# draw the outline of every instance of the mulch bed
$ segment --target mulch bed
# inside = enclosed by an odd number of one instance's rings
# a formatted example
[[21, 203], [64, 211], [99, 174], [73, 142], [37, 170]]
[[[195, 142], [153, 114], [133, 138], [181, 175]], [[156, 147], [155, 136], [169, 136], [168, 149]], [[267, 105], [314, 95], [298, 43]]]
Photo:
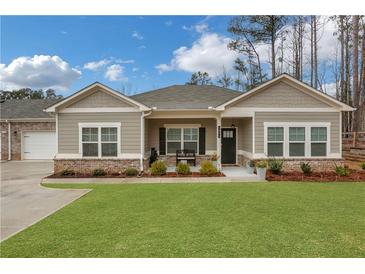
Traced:
[[284, 172], [278, 175], [276, 174], [272, 174], [269, 170], [266, 178], [268, 181], [295, 181], [318, 182], [365, 182], [365, 171], [350, 170], [350, 176], [339, 176], [333, 172], [314, 172], [308, 175], [305, 175], [301, 172]]
[[222, 173], [218, 173], [212, 176], [203, 175], [198, 172], [192, 172], [191, 174], [187, 175], [182, 175], [178, 174], [175, 172], [167, 172], [166, 175], [159, 176], [155, 176], [147, 173], [143, 173], [142, 175], [138, 176], [127, 176], [124, 174], [108, 174], [104, 176], [93, 176], [90, 174], [77, 174], [70, 176], [63, 176], [59, 174], [53, 174], [46, 177], [47, 178], [137, 178], [135, 177], [142, 178], [183, 178], [204, 177], [224, 177], [226, 176]]

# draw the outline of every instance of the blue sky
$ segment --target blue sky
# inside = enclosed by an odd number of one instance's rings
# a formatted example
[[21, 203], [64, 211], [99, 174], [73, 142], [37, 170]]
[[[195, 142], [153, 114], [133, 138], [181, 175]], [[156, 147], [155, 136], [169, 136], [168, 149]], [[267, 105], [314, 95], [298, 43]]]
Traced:
[[[220, 16], [211, 17], [201, 16], [13, 16], [1, 18], [1, 63], [7, 66], [15, 59], [21, 57], [32, 57], [36, 55], [57, 56], [82, 74], [68, 86], [57, 88], [62, 94], [66, 95], [95, 81], [99, 81], [119, 90], [124, 86], [128, 93], [134, 93], [174, 84], [186, 82], [190, 76], [190, 72], [178, 69], [162, 73], [155, 67], [161, 64], [168, 64], [173, 57], [173, 51], [181, 47], [190, 47], [202, 34], [195, 26], [206, 26], [212, 32], [228, 36], [226, 29], [230, 17]], [[105, 77], [106, 70], [112, 65], [117, 65], [116, 70], [121, 66], [123, 71], [121, 77]], [[105, 65], [93, 70], [84, 68], [87, 63], [100, 61], [104, 60]]]
[[[226, 30], [231, 16], [1, 16], [0, 89], [14, 89], [22, 87], [41, 88], [54, 88], [59, 93], [66, 96], [95, 81], [102, 82], [119, 91], [123, 90], [128, 95], [147, 91], [169, 85], [185, 83], [194, 71], [207, 71], [213, 78], [222, 73], [224, 69], [233, 74], [232, 67], [235, 59], [240, 56], [226, 47], [231, 35]], [[329, 93], [333, 93], [335, 85], [330, 71], [333, 64], [337, 42], [333, 34], [335, 27], [330, 23], [324, 23], [320, 34], [319, 49], [319, 72]], [[261, 60], [264, 64], [264, 69], [269, 70], [269, 50], [267, 45], [258, 45]], [[308, 59], [310, 46], [306, 45], [304, 52]], [[321, 21], [326, 22], [326, 17], [322, 17]]]

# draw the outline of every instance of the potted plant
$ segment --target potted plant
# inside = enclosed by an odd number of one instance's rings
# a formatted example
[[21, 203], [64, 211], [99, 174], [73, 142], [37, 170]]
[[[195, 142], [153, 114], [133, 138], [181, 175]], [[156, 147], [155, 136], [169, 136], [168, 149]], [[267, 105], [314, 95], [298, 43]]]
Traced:
[[217, 167], [218, 155], [216, 154], [212, 154], [210, 158], [210, 159], [212, 162], [212, 164], [216, 167]]
[[266, 179], [267, 163], [266, 161], [260, 161], [256, 163], [256, 168], [257, 174], [260, 180], [264, 180]]
[[249, 160], [246, 162], [246, 167], [248, 175], [249, 174], [253, 174], [254, 172], [255, 165], [254, 162], [255, 161]]

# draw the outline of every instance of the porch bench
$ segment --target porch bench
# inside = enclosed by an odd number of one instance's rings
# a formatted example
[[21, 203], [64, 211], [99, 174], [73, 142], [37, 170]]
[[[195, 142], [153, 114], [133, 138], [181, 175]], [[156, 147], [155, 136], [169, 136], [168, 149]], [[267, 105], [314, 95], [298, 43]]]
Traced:
[[183, 150], [176, 150], [176, 165], [182, 160], [192, 161], [195, 167], [196, 163], [196, 157], [195, 150], [185, 149], [181, 149]]

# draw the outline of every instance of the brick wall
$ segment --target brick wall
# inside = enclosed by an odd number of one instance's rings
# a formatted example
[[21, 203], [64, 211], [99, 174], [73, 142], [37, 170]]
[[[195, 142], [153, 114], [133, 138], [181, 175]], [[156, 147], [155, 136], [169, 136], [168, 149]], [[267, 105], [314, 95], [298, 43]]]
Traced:
[[[49, 130], [55, 130], [55, 122], [11, 122], [11, 160], [21, 160], [21, 146], [22, 132], [26, 131]], [[0, 122], [1, 134], [1, 148], [2, 160], [8, 160], [8, 123], [4, 122]]]
[[131, 167], [135, 168], [140, 169], [140, 159], [54, 159], [54, 173], [59, 173], [64, 170], [67, 169], [75, 171], [76, 173], [85, 174], [90, 174], [95, 169], [103, 169], [108, 173], [112, 173], [123, 172], [126, 168]]

